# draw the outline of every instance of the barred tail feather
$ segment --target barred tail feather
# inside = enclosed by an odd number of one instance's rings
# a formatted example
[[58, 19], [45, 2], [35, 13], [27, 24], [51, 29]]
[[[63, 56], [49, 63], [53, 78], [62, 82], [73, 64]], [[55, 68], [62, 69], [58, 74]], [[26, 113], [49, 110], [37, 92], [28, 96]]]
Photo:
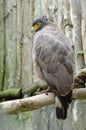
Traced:
[[66, 110], [63, 108], [56, 107], [56, 117], [59, 119], [66, 119], [67, 115], [67, 110]]
[[56, 108], [56, 117], [60, 119], [66, 119], [67, 115], [67, 110], [69, 106], [69, 103], [71, 103], [72, 91], [67, 95], [65, 96], [58, 96], [58, 99], [57, 96], [55, 100]]

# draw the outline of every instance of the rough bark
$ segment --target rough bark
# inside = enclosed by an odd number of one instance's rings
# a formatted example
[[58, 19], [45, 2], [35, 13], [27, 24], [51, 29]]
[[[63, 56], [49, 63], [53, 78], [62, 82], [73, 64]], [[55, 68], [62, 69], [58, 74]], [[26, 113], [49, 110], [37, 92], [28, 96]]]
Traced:
[[64, 0], [63, 8], [64, 10], [64, 24], [65, 34], [66, 36], [69, 40], [71, 45], [73, 45], [72, 36], [72, 29], [73, 27], [70, 15], [70, 4], [69, 0]]
[[39, 83], [40, 82], [36, 82], [32, 84], [31, 87], [26, 88], [28, 89], [23, 89], [22, 91], [23, 95], [26, 94], [32, 95], [36, 92], [37, 92], [37, 89], [40, 89], [38, 91], [41, 92], [39, 91], [44, 90], [48, 88], [48, 85], [47, 84], [43, 82]]
[[84, 68], [84, 59], [83, 54], [79, 53], [83, 50], [82, 40], [81, 35], [81, 5], [80, 0], [70, 0], [71, 15], [71, 19], [73, 24], [73, 40], [74, 44], [75, 56], [75, 69], [76, 75], [80, 69]]
[[[45, 106], [49, 105], [54, 103], [55, 101], [54, 102], [55, 97], [54, 93], [47, 93], [47, 96], [46, 94], [42, 94], [35, 96], [23, 99], [21, 99], [10, 101], [5, 102], [1, 103], [0, 104], [0, 111], [6, 113], [13, 114], [21, 112], [34, 110], [42, 107]], [[83, 89], [77, 89], [73, 91], [72, 99], [86, 99], [86, 88], [81, 88]]]
[[4, 91], [1, 91], [0, 94], [0, 101], [2, 99], [6, 100], [10, 100], [18, 98], [21, 98], [22, 96], [22, 90], [19, 88], [16, 88], [12, 89], [8, 89]]
[[2, 0], [0, 2], [0, 90], [3, 90], [4, 85], [5, 71], [5, 50], [6, 52], [5, 48], [6, 50], [5, 45], [5, 29], [4, 20], [5, 22], [4, 15], [5, 15], [4, 12], [4, 1]]
[[[5, 90], [1, 92], [0, 93], [0, 99], [3, 99], [4, 97], [4, 101], [6, 99], [7, 100], [11, 100], [11, 98], [14, 99], [21, 97], [22, 94], [24, 96], [26, 94], [30, 95], [29, 96], [38, 94], [37, 93], [37, 92], [41, 93], [41, 91], [46, 90], [48, 87], [48, 85], [46, 84], [47, 83], [40, 80], [39, 80], [35, 82], [30, 86], [27, 87], [29, 88], [23, 89], [17, 88], [13, 89]], [[77, 73], [79, 74], [75, 76], [74, 79], [74, 88], [85, 88], [86, 78], [86, 68], [82, 69]], [[15, 91], [15, 95], [14, 93]]]
[[86, 86], [85, 84], [86, 82], [86, 68], [83, 69], [82, 68], [74, 78], [74, 88], [82, 88]]
[[15, 0], [11, 1], [12, 0], [6, 0], [4, 4], [5, 10], [5, 33], [6, 37], [5, 35], [6, 49], [5, 47], [6, 51], [6, 55], [5, 58], [6, 64], [4, 69], [7, 71], [5, 71], [4, 84], [4, 89], [6, 89], [10, 87], [14, 87], [16, 85], [17, 71], [17, 43], [16, 32], [17, 34], [16, 22], [17, 18], [16, 20], [16, 10], [17, 4]]
[[54, 94], [52, 93], [48, 93], [48, 95], [44, 94], [43, 94], [36, 96], [35, 96], [28, 98], [16, 100], [4, 102], [0, 104], [0, 108], [1, 112], [5, 112], [11, 114], [20, 112], [29, 111], [40, 108], [41, 107], [52, 104], [53, 102], [54, 104]]
[[84, 1], [81, 0], [81, 6], [82, 18], [82, 26], [81, 24], [82, 30], [81, 29], [82, 35], [82, 39], [83, 47], [84, 55], [85, 67], [86, 65], [86, 12], [85, 14], [86, 6], [86, 0], [82, 0]]
[[57, 23], [58, 27], [62, 29], [64, 32], [64, 27], [63, 22], [64, 18], [63, 11], [63, 0], [58, 0], [58, 5], [57, 6], [58, 10], [57, 15]]

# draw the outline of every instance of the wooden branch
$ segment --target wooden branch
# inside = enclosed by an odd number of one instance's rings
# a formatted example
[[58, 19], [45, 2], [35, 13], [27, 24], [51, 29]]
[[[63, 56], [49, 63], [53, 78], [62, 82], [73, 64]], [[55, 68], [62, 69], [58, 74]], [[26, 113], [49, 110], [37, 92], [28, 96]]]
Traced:
[[86, 99], [86, 88], [78, 88], [80, 89], [75, 89], [73, 90], [73, 94], [72, 99], [78, 99], [83, 100], [81, 99]]
[[55, 98], [54, 93], [48, 93], [48, 95], [44, 94], [39, 95], [27, 98], [14, 100], [9, 101], [0, 103], [0, 112], [2, 112], [10, 114], [14, 114], [20, 112], [29, 111], [37, 109], [42, 107], [45, 106], [49, 105], [54, 103], [54, 96]]
[[76, 76], [74, 76], [74, 88], [84, 88], [85, 87], [86, 79], [86, 68], [84, 68], [80, 70]]
[[[29, 111], [37, 109], [42, 107], [45, 106], [52, 104], [55, 102], [55, 97], [54, 93], [48, 93], [48, 95], [44, 94], [42, 94], [35, 96], [27, 98], [14, 100], [9, 101], [0, 103], [0, 110], [1, 114], [3, 112], [9, 114], [13, 114], [21, 112]], [[77, 89], [73, 90], [73, 94], [72, 98], [75, 99], [86, 99], [86, 88], [80, 88], [82, 89]]]
[[38, 88], [43, 89], [47, 89], [48, 87], [48, 85], [44, 82], [35, 82], [31, 85], [32, 86], [27, 88], [23, 90], [22, 89], [23, 96], [25, 94], [29, 94], [29, 92], [31, 96], [34, 92], [36, 92]]
[[13, 89], [3, 90], [5, 91], [0, 91], [0, 100], [4, 98], [4, 100], [9, 100], [12, 99], [10, 100], [15, 99], [17, 98], [17, 99], [22, 97], [22, 89], [20, 88], [11, 88]]
[[26, 94], [30, 95], [30, 96], [34, 94], [37, 90], [38, 89], [40, 90], [38, 91], [44, 90], [48, 88], [48, 85], [44, 82], [34, 82], [31, 86], [26, 89], [23, 89], [23, 90], [20, 88], [14, 88], [2, 91], [0, 91], [0, 100], [2, 101], [3, 98], [5, 102], [5, 99], [7, 101], [8, 100], [17, 99], [22, 97]]
[[85, 77], [84, 81], [85, 80], [86, 82], [86, 68], [84, 68], [80, 70], [77, 76], [82, 78]]
[[[36, 81], [38, 82], [35, 82], [30, 86], [26, 89], [22, 90], [20, 88], [16, 88], [2, 91], [0, 91], [0, 99], [1, 101], [4, 97], [4, 100], [10, 100], [18, 98], [20, 98], [26, 94], [31, 95], [29, 96], [36, 94], [35, 92], [41, 92], [39, 91], [44, 90], [48, 88], [48, 85], [44, 82], [40, 81]], [[74, 76], [74, 88], [84, 88], [85, 87], [86, 79], [86, 68], [82, 69], [81, 69], [79, 73], [77, 74], [79, 75]]]

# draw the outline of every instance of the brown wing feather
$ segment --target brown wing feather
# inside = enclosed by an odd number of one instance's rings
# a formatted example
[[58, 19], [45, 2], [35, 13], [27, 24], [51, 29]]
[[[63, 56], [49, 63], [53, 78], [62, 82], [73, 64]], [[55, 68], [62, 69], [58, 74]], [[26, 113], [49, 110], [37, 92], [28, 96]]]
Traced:
[[57, 90], [60, 95], [62, 96], [67, 94], [71, 91], [73, 82], [73, 59], [72, 50], [70, 46], [68, 41], [66, 39], [63, 33], [60, 34], [60, 32], [54, 28], [50, 27], [47, 26], [36, 34], [35, 38], [34, 49], [36, 66], [39, 71], [41, 75], [46, 81], [50, 87], [51, 87]]

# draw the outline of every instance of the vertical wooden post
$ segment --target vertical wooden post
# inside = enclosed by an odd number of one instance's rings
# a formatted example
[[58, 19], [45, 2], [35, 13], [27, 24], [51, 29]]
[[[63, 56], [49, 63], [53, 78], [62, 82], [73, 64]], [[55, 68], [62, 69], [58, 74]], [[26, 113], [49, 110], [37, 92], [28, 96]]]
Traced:
[[82, 36], [82, 40], [83, 46], [84, 56], [85, 66], [86, 68], [86, 0], [81, 0], [81, 6], [82, 20], [81, 28]]
[[64, 32], [64, 26], [63, 22], [64, 18], [63, 7], [63, 0], [58, 0], [58, 5], [57, 6], [58, 10], [57, 19], [57, 23], [58, 27], [62, 29]]
[[73, 29], [70, 15], [70, 4], [69, 0], [64, 0], [63, 8], [64, 12], [64, 26], [66, 38], [67, 37], [70, 41], [71, 46], [73, 44], [72, 37], [72, 27]]
[[17, 21], [17, 26], [18, 30], [17, 28], [18, 38], [18, 46], [19, 50], [18, 54], [19, 60], [18, 65], [19, 63], [18, 76], [19, 86], [23, 87], [21, 88], [26, 88], [32, 84], [33, 80], [33, 70], [32, 55], [32, 41], [31, 26], [32, 22], [34, 18], [34, 0], [30, 1], [32, 0], [23, 0], [23, 1], [21, 0], [21, 4], [18, 0], [17, 2], [18, 6], [17, 8], [18, 12]]
[[79, 53], [79, 52], [83, 50], [82, 40], [81, 35], [81, 4], [80, 0], [70, 0], [71, 13], [71, 17], [73, 25], [73, 40], [75, 48], [75, 65], [76, 73], [77, 75], [78, 71], [84, 67], [84, 59], [83, 55]]
[[4, 82], [4, 78], [5, 74], [4, 76], [5, 72], [5, 67], [4, 69], [5, 65], [5, 48], [6, 50], [5, 45], [5, 39], [4, 35], [5, 37], [5, 32], [4, 19], [5, 14], [4, 13], [4, 0], [0, 0], [0, 90], [3, 90]]
[[14, 1], [6, 0], [5, 3], [5, 26], [6, 28], [5, 27], [6, 32], [5, 33], [6, 37], [5, 35], [6, 45], [6, 55], [5, 59], [6, 61], [6, 65], [5, 70], [6, 68], [5, 75], [5, 83], [4, 85], [5, 89], [8, 87], [6, 86], [13, 87], [16, 85], [17, 65], [17, 52], [16, 54], [17, 48], [17, 44], [16, 40], [17, 42], [16, 35], [16, 31], [17, 33], [16, 26], [16, 8], [17, 6], [16, 1]]

